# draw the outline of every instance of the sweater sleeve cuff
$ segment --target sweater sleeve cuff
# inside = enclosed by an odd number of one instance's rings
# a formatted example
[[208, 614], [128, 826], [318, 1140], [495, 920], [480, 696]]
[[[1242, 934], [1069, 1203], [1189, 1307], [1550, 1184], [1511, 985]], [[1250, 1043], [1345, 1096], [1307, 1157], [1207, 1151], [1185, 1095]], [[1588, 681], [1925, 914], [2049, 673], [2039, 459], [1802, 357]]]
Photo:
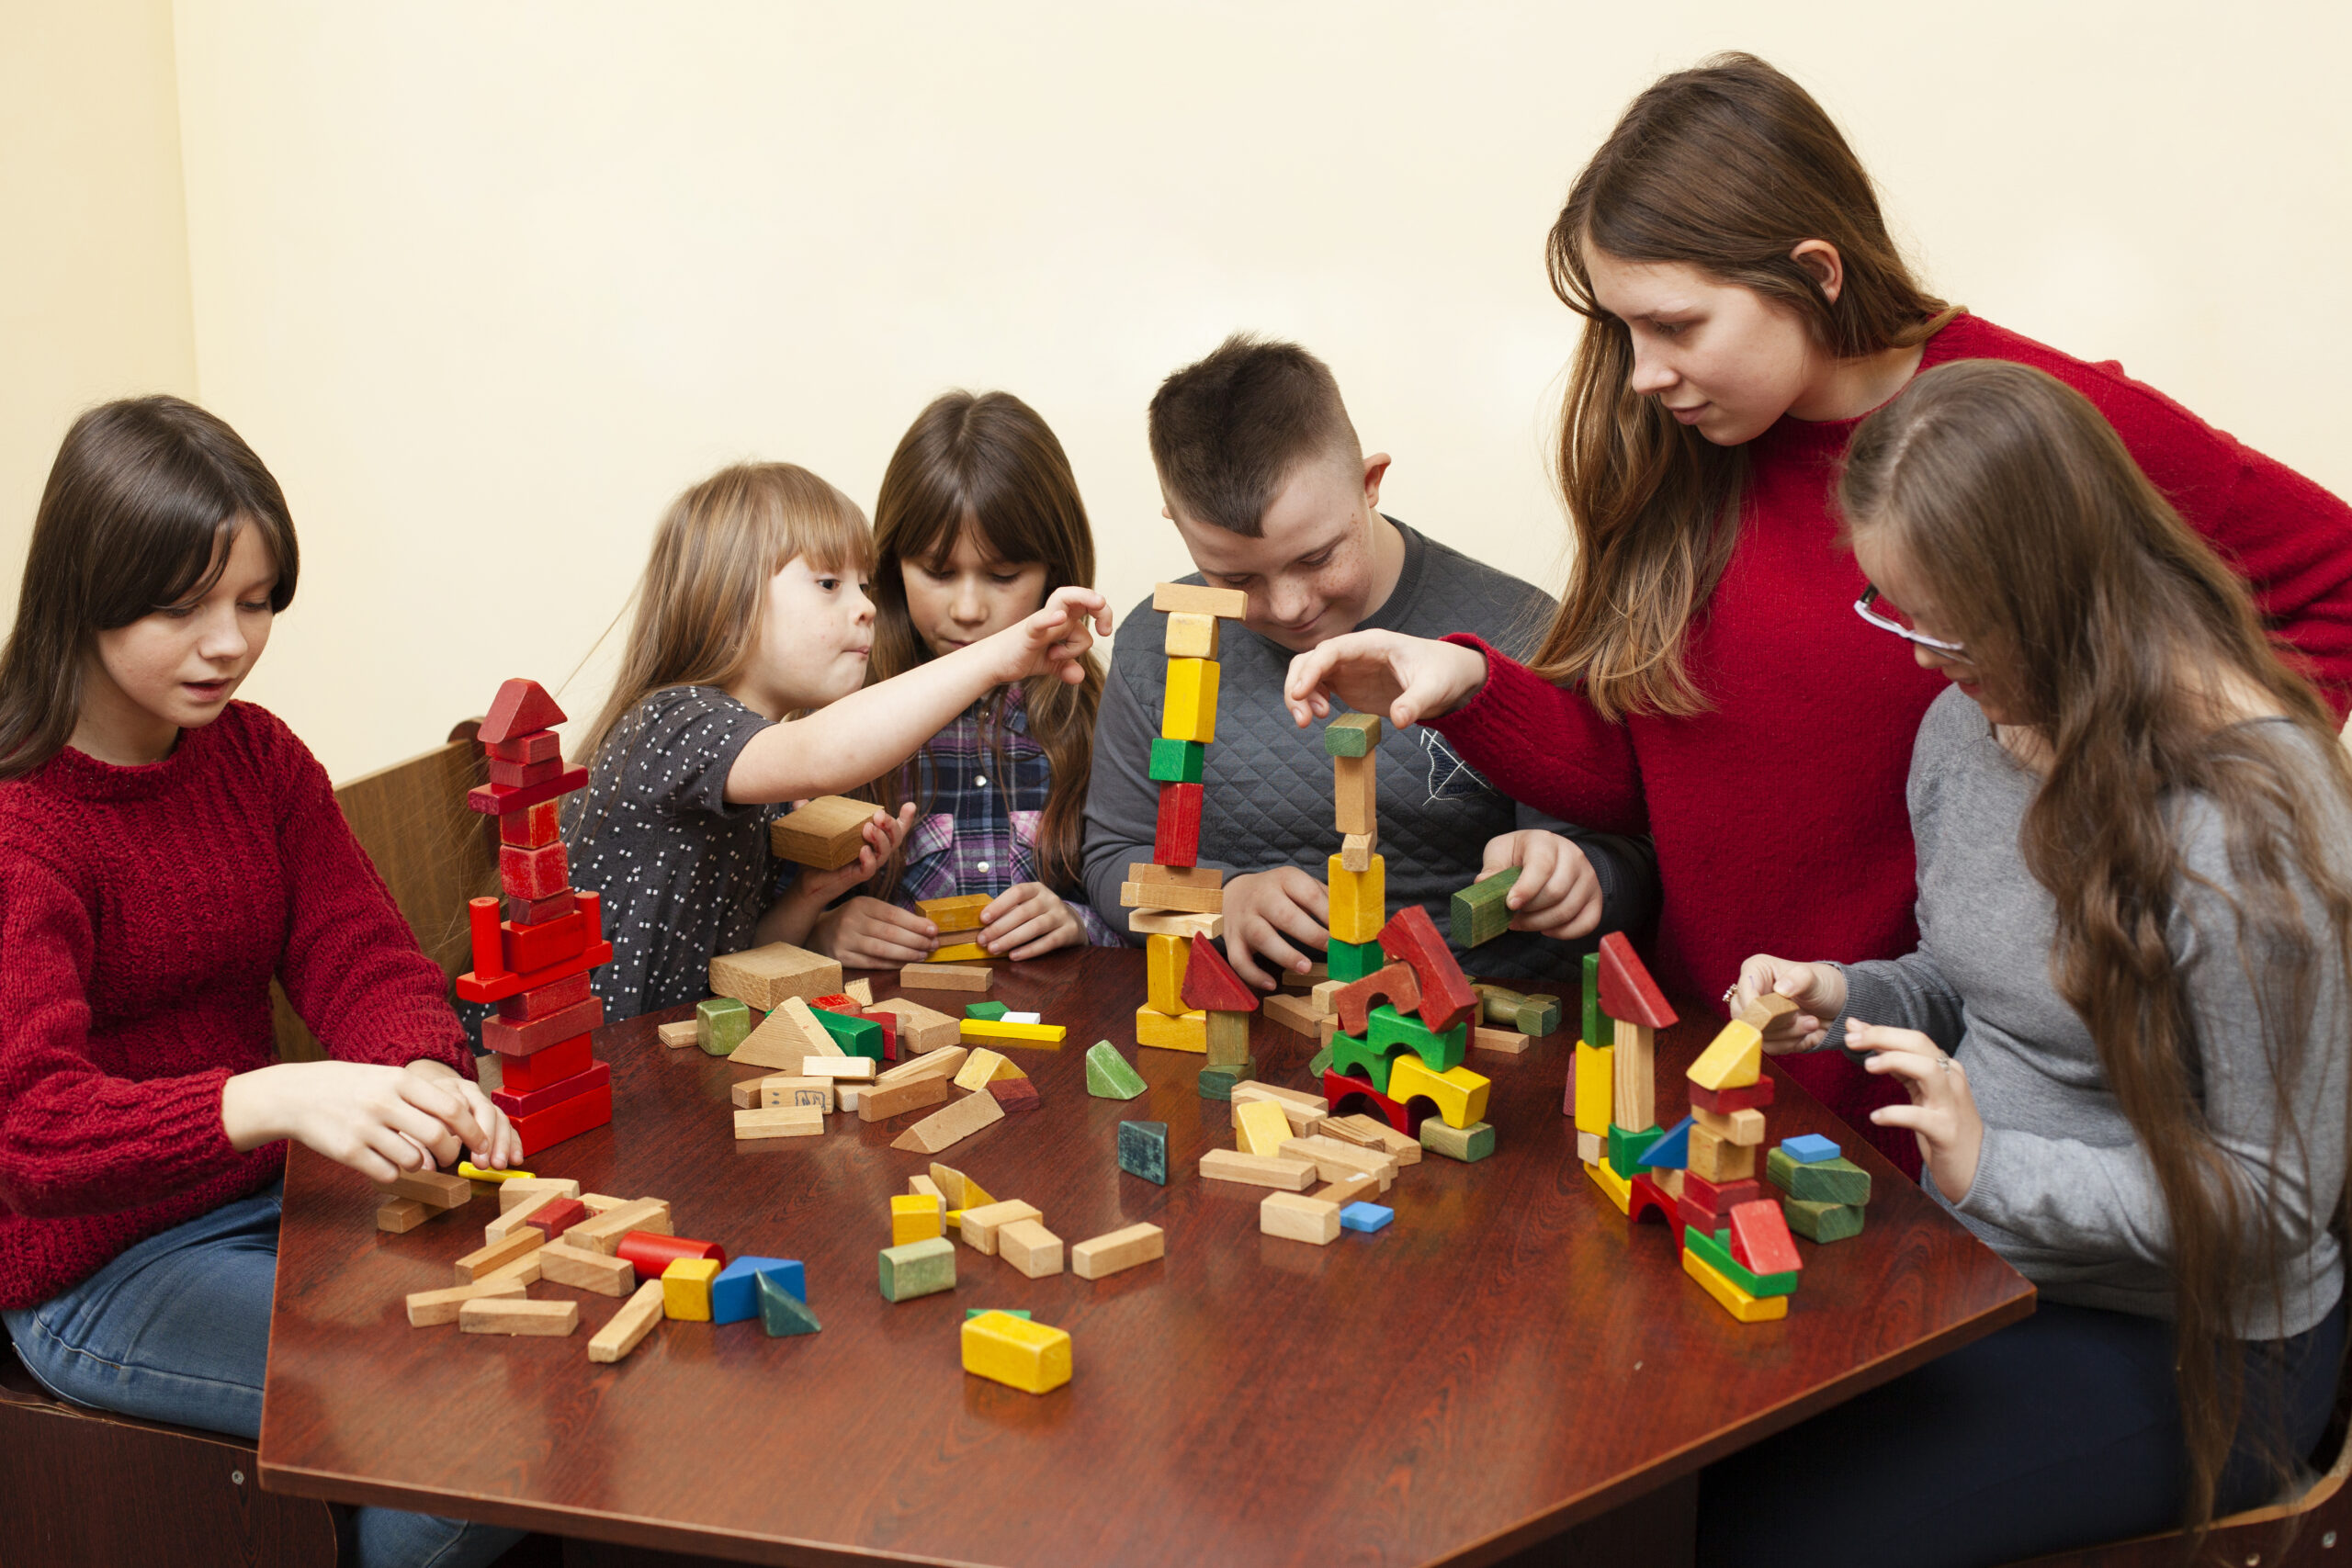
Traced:
[[1510, 744], [1519, 733], [1511, 716], [1527, 708], [1529, 698], [1523, 688], [1530, 683], [1542, 684], [1530, 671], [1473, 633], [1453, 633], [1442, 640], [1479, 652], [1487, 660], [1487, 679], [1469, 700], [1449, 713], [1426, 720], [1428, 725], [1464, 750]]
[[156, 1151], [153, 1173], [159, 1191], [177, 1190], [220, 1174], [243, 1157], [228, 1139], [221, 1109], [226, 1084], [232, 1074], [226, 1066], [147, 1085], [153, 1091], [144, 1101], [143, 1147]]

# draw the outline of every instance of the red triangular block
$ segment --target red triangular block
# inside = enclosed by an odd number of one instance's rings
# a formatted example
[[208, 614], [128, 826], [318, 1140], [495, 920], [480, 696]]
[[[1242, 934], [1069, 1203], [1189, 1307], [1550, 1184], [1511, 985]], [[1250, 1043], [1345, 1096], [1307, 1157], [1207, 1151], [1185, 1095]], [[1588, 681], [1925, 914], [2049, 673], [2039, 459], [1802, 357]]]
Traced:
[[566, 721], [566, 715], [537, 682], [515, 677], [502, 683], [476, 738], [485, 745], [506, 742], [525, 734], [548, 729]]
[[1445, 941], [1423, 906], [1408, 903], [1402, 905], [1377, 934], [1380, 946], [1386, 954], [1411, 966], [1419, 983], [1420, 1020], [1432, 1031], [1443, 1033], [1476, 1010], [1478, 1000]]
[[1733, 1205], [1729, 1214], [1733, 1257], [1746, 1269], [1758, 1276], [1792, 1272], [1804, 1267], [1779, 1202], [1769, 1200], [1758, 1200]]
[[1599, 945], [1598, 987], [1600, 1009], [1611, 1017], [1652, 1029], [1671, 1028], [1679, 1020], [1623, 933], [1613, 932], [1602, 938]]
[[1186, 1009], [1211, 1011], [1257, 1011], [1261, 1003], [1256, 993], [1239, 977], [1215, 944], [1204, 935], [1192, 936], [1190, 953], [1181, 996]]

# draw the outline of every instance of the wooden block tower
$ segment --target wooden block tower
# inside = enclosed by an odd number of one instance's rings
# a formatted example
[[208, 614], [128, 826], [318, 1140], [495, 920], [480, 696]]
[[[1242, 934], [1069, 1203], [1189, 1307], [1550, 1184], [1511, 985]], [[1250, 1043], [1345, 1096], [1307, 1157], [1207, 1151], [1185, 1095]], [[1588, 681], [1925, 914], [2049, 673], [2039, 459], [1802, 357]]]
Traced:
[[[1247, 601], [1241, 591], [1163, 582], [1156, 586], [1152, 607], [1167, 615], [1164, 646], [1169, 666], [1159, 737], [1152, 744], [1148, 774], [1159, 787], [1154, 860], [1132, 864], [1121, 894], [1132, 931], [1146, 937], [1149, 980], [1147, 1004], [1135, 1015], [1137, 1044], [1207, 1054], [1211, 1052], [1211, 1011], [1185, 999], [1186, 977], [1197, 938], [1203, 947], [1222, 935], [1222, 872], [1197, 866], [1206, 748], [1215, 740], [1218, 683], [1219, 621], [1243, 617]], [[1212, 1061], [1213, 1067], [1247, 1063], [1247, 1013], [1242, 1013], [1238, 1060]], [[1226, 1057], [1234, 1057], [1233, 1026], [1227, 1022]]]
[[483, 1043], [503, 1058], [503, 1087], [492, 1097], [513, 1122], [526, 1156], [612, 1120], [610, 1067], [591, 1058], [589, 1032], [603, 1023], [603, 1004], [590, 993], [589, 971], [609, 961], [613, 946], [602, 937], [600, 897], [570, 887], [567, 851], [559, 829], [559, 798], [586, 785], [587, 769], [564, 764], [553, 728], [567, 716], [537, 682], [515, 678], [502, 684], [478, 735], [489, 756], [490, 782], [469, 792], [469, 807], [499, 819], [502, 899], [478, 897], [469, 906], [474, 969], [455, 981], [459, 998], [498, 1007], [483, 1025]]

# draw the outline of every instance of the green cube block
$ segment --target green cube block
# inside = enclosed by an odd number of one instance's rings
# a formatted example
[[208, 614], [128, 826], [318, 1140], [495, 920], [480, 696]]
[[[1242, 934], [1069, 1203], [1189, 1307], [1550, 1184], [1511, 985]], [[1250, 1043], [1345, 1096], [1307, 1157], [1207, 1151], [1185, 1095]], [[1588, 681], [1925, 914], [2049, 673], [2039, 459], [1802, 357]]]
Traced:
[[1797, 1161], [1776, 1145], [1767, 1155], [1767, 1179], [1792, 1198], [1810, 1202], [1860, 1206], [1868, 1203], [1871, 1180], [1868, 1173], [1843, 1157], [1808, 1163]]
[[1310, 1078], [1319, 1087], [1326, 1072], [1330, 1068], [1335, 1057], [1334, 1048], [1327, 1045], [1318, 1050], [1309, 1060], [1307, 1070]]
[[1032, 1309], [968, 1308], [967, 1312], [967, 1320], [990, 1311], [1000, 1311], [1010, 1316], [1016, 1317], [1025, 1321], [1032, 1320]]
[[1327, 754], [1335, 758], [1360, 758], [1368, 755], [1380, 741], [1383, 723], [1377, 716], [1357, 713], [1338, 715], [1328, 724], [1323, 733]]
[[751, 1010], [741, 1000], [729, 998], [710, 998], [697, 1004], [695, 1016], [697, 1045], [707, 1054], [715, 1056], [729, 1056], [752, 1032], [754, 1021]]
[[816, 1008], [813, 1014], [845, 1054], [855, 1056], [865, 1056], [877, 1062], [883, 1061], [883, 1034], [880, 1023], [874, 1020], [852, 1017]]
[[1213, 1100], [1230, 1101], [1235, 1083], [1253, 1080], [1257, 1077], [1253, 1057], [1236, 1064], [1214, 1064], [1202, 1069], [1196, 1081], [1200, 1098]]
[[1368, 1040], [1373, 1047], [1393, 1057], [1396, 1046], [1412, 1050], [1434, 1072], [1442, 1073], [1462, 1065], [1466, 1055], [1468, 1033], [1467, 1019], [1443, 1032], [1432, 1031], [1418, 1018], [1402, 1014], [1391, 1004], [1382, 1003], [1370, 1011]]
[[1205, 744], [1198, 742], [1159, 738], [1152, 740], [1148, 777], [1158, 783], [1202, 783], [1204, 767]]
[[1350, 983], [1376, 972], [1387, 964], [1387, 958], [1377, 942], [1355, 943], [1334, 941], [1329, 944], [1327, 954], [1329, 978]]
[[1864, 1222], [1864, 1210], [1855, 1206], [1789, 1199], [1782, 1200], [1782, 1211], [1787, 1223], [1793, 1233], [1819, 1244], [1845, 1239], [1861, 1234]]
[[1758, 1297], [1782, 1296], [1794, 1293], [1800, 1277], [1795, 1270], [1758, 1277], [1738, 1262], [1730, 1250], [1728, 1230], [1711, 1235], [1696, 1224], [1683, 1228], [1684, 1247], [1750, 1295]]
[[1141, 1095], [1146, 1091], [1147, 1084], [1113, 1044], [1105, 1039], [1090, 1048], [1085, 1058], [1088, 1092], [1092, 1097], [1125, 1100]]
[[1505, 900], [1521, 874], [1521, 868], [1511, 867], [1453, 893], [1451, 904], [1451, 934], [1453, 944], [1464, 947], [1477, 946], [1508, 931], [1511, 915]]
[[1559, 1030], [1562, 1015], [1562, 1004], [1559, 998], [1547, 994], [1535, 993], [1525, 996], [1515, 1012], [1512, 1025], [1516, 1032], [1532, 1037], [1548, 1035]]
[[785, 1286], [781, 1279], [769, 1273], [754, 1273], [753, 1281], [763, 1328], [768, 1337], [786, 1337], [817, 1333], [821, 1326], [804, 1303]]
[[880, 1292], [888, 1301], [898, 1303], [954, 1289], [956, 1278], [954, 1245], [940, 1235], [880, 1250], [878, 1269]]
[[1116, 1148], [1120, 1170], [1165, 1187], [1168, 1179], [1168, 1128], [1164, 1122], [1124, 1121], [1119, 1123]]
[[[1348, 1076], [1368, 1076], [1373, 1088], [1385, 1096], [1394, 1058], [1410, 1048], [1407, 1043], [1398, 1043], [1385, 1046], [1375, 1045], [1365, 1038], [1340, 1033], [1332, 1040], [1329, 1069]], [[1351, 1071], [1356, 1068], [1364, 1069], [1362, 1075]]]
[[966, 1005], [965, 1018], [992, 1021], [1001, 1021], [1010, 1010], [1005, 1002], [995, 1000], [989, 1000]]
[[1596, 1048], [1613, 1045], [1613, 1021], [1600, 1010], [1599, 998], [1599, 955], [1597, 952], [1585, 955], [1583, 962], [1583, 1032], [1581, 1037], [1584, 1043]]
[[1479, 1122], [1459, 1129], [1447, 1126], [1441, 1116], [1431, 1114], [1425, 1119], [1419, 1129], [1419, 1140], [1423, 1149], [1466, 1163], [1474, 1163], [1493, 1154], [1496, 1145], [1496, 1133], [1489, 1123]]
[[1628, 1179], [1641, 1169], [1638, 1164], [1639, 1156], [1657, 1139], [1663, 1135], [1663, 1129], [1655, 1125], [1637, 1131], [1625, 1129], [1612, 1123], [1608, 1132], [1608, 1162], [1614, 1170]]

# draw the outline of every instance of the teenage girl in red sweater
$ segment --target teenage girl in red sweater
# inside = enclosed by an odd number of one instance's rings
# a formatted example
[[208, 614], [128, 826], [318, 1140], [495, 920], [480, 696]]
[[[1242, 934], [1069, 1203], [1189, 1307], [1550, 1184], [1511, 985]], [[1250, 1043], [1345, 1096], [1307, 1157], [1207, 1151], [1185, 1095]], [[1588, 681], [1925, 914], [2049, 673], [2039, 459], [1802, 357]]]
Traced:
[[[322, 770], [299, 740], [265, 710], [232, 700], [296, 588], [297, 542], [279, 486], [227, 424], [178, 399], [156, 397], [100, 406], [75, 422], [53, 467], [35, 525], [17, 617], [0, 667], [0, 1320], [32, 1372], [66, 1399], [154, 1419], [258, 1438], [286, 1140], [295, 1139], [379, 1180], [470, 1154], [492, 1166], [520, 1157], [513, 1129], [477, 1086], [438, 969], [423, 954], [342, 817]], [[358, 1562], [455, 1567], [492, 1561], [517, 1533], [385, 1509], [359, 1509], [349, 1523]], [[277, 1063], [268, 987], [274, 976], [334, 1058]]]
[[[1802, 951], [1857, 960], [1895, 957], [1914, 946], [1914, 867], [1904, 787], [1915, 731], [1940, 686], [1851, 612], [1865, 583], [1838, 542], [1829, 486], [1856, 424], [1924, 368], [1956, 359], [2007, 359], [2041, 368], [2089, 397], [2175, 508], [2247, 578], [2266, 619], [2341, 718], [2352, 698], [2352, 508], [2107, 364], [2084, 363], [1926, 295], [1888, 237], [1868, 175], [1822, 108], [1796, 84], [1751, 56], [1729, 55], [1663, 79], [1636, 99], [1575, 183], [1548, 242], [1554, 289], [1589, 321], [1573, 365], [1560, 432], [1560, 469], [1577, 549], [1559, 614], [1531, 667], [1466, 636], [1436, 642], [1374, 632], [1336, 638], [1294, 661], [1286, 694], [1302, 725], [1325, 710], [1327, 693], [1402, 725], [1429, 722], [1490, 781], [1528, 806], [1610, 832], [1654, 834], [1663, 896], [1654, 964], [1668, 989], [1714, 998], [1735, 984], [1748, 953]], [[1783, 1066], [1909, 1172], [1919, 1168], [1912, 1140], [1868, 1120], [1894, 1092], [1830, 1052]]]

